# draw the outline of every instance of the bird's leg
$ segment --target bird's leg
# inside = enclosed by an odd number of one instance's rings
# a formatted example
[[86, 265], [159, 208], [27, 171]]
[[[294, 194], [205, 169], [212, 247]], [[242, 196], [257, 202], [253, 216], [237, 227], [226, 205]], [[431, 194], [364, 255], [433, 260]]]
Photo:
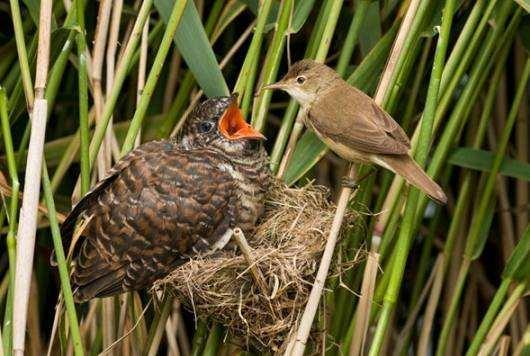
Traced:
[[359, 178], [358, 179], [354, 178], [350, 178], [349, 176], [345, 176], [341, 178], [341, 186], [355, 190], [359, 188], [359, 184], [368, 177], [375, 172], [375, 169], [369, 167], [369, 171]]

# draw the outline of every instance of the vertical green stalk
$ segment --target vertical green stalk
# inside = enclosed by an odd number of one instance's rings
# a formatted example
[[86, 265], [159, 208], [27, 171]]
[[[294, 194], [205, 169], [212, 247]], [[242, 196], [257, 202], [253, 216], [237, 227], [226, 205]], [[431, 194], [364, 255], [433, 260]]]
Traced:
[[215, 324], [213, 324], [212, 328], [209, 333], [202, 355], [203, 356], [216, 356], [218, 351], [221, 339], [222, 333], [222, 329], [219, 325]]
[[45, 201], [48, 209], [48, 217], [50, 225], [59, 274], [63, 296], [69, 323], [72, 341], [74, 349], [74, 354], [77, 356], [84, 354], [76, 311], [69, 278], [69, 273], [61, 238], [59, 226], [57, 219], [53, 194], [45, 162], [43, 162], [42, 173], [42, 183]]
[[12, 351], [12, 336], [13, 288], [15, 281], [16, 238], [18, 206], [20, 185], [18, 177], [11, 133], [7, 105], [7, 97], [4, 90], [0, 85], [0, 116], [4, 143], [9, 173], [11, 179], [12, 193], [10, 201], [9, 216], [9, 226], [6, 241], [9, 264], [9, 287], [5, 312], [3, 332], [3, 345], [6, 355], [10, 355]]
[[342, 78], [343, 76], [344, 78], [347, 67], [350, 62], [355, 46], [356, 45], [366, 12], [371, 1], [372, 0], [361, 0], [357, 2], [357, 6], [352, 20], [345, 40], [337, 63], [336, 70]]
[[[385, 294], [382, 312], [370, 351], [370, 355], [374, 356], [379, 354], [390, 318], [397, 300], [401, 286], [404, 271], [414, 231], [415, 215], [420, 191], [416, 188], [412, 187], [406, 204], [406, 208], [395, 252], [394, 253], [396, 257], [390, 271], [391, 277]], [[440, 83], [444, 65], [451, 29], [456, 0], [447, 0], [443, 12], [442, 25], [437, 44], [431, 77], [429, 84], [423, 118], [421, 123], [420, 136], [416, 159], [420, 166], [424, 166], [429, 150], [434, 122], [439, 93]]]
[[207, 327], [207, 322], [204, 320], [198, 320], [197, 325], [192, 342], [192, 345], [191, 356], [197, 356], [201, 355], [202, 349], [206, 339], [208, 330]]
[[145, 356], [151, 355], [155, 355], [158, 353], [158, 349], [163, 331], [165, 330], [165, 326], [173, 305], [174, 300], [172, 296], [166, 296], [162, 302], [162, 309], [156, 313], [151, 324], [147, 338], [142, 354]]
[[343, 4], [343, 0], [333, 0], [330, 8], [328, 17], [324, 27], [318, 48], [314, 59], [318, 62], [324, 62], [327, 56], [333, 35], [334, 34], [339, 15]]
[[[449, 107], [453, 94], [466, 70], [474, 57], [478, 48], [484, 48], [485, 43], [482, 38], [493, 13], [497, 0], [490, 0], [489, 5], [480, 19], [477, 27], [472, 34], [467, 32], [462, 33], [462, 40], [458, 43], [469, 41], [462, 56], [459, 60], [455, 59], [450, 61], [464, 51], [464, 48], [456, 46], [453, 54], [448, 61], [449, 69], [442, 78], [441, 89], [443, 95], [437, 108], [439, 115], [443, 115]], [[480, 8], [480, 3], [476, 3], [476, 7]], [[466, 35], [471, 36], [471, 40], [467, 38]], [[501, 24], [496, 22], [496, 26]], [[505, 2], [501, 5], [506, 6]], [[497, 9], [500, 13], [502, 10]]]
[[491, 199], [493, 195], [498, 172], [502, 163], [504, 156], [517, 115], [519, 106], [526, 89], [526, 84], [529, 78], [530, 72], [530, 57], [526, 63], [521, 77], [519, 80], [518, 85], [512, 106], [500, 138], [498, 144], [492, 167], [480, 196], [480, 202], [473, 216], [466, 242], [462, 265], [459, 271], [457, 284], [452, 295], [449, 309], [444, 321], [436, 352], [438, 356], [444, 355], [447, 344], [447, 340], [455, 319], [459, 304], [461, 292], [468, 273], [471, 261], [480, 256], [483, 246], [483, 242], [480, 235], [481, 230]]
[[[472, 190], [471, 181], [472, 176], [470, 171], [466, 171], [463, 177], [459, 188], [459, 192], [455, 207], [449, 227], [443, 250], [444, 258], [444, 270], [446, 270], [449, 264], [449, 260], [453, 253], [454, 245], [462, 227], [462, 223], [465, 217], [468, 207]], [[483, 109], [473, 143], [473, 148], [478, 149], [482, 146], [491, 118], [496, 95], [501, 77], [505, 69], [506, 60], [511, 46], [507, 42], [496, 60], [496, 67], [493, 73], [483, 105]], [[416, 220], [420, 220], [419, 215]]]
[[160, 45], [150, 72], [147, 79], [135, 113], [133, 117], [122, 148], [122, 156], [133, 148], [135, 140], [144, 118], [150, 101], [158, 80], [166, 58], [170, 48], [176, 31], [181, 18], [184, 11], [187, 0], [181, 0], [175, 2]]
[[24, 33], [18, 0], [10, 0], [11, 12], [11, 17], [13, 22], [18, 55], [22, 81], [28, 107], [33, 103], [34, 99], [33, 86], [32, 82], [24, 37]]
[[[499, 53], [505, 44], [511, 42], [518, 24], [520, 20], [520, 16], [512, 16], [509, 26], [503, 34], [504, 25], [513, 7], [511, 2], [504, 2], [498, 13], [496, 21], [496, 25], [491, 31], [483, 42], [483, 46], [481, 51], [478, 55], [469, 76], [469, 80], [461, 94], [446, 125], [434, 152], [430, 163], [427, 172], [431, 177], [438, 177], [442, 169], [449, 151], [453, 145], [452, 143], [459, 137], [459, 133], [467, 121], [472, 107], [471, 103], [475, 101], [479, 91], [488, 76], [490, 69], [493, 64], [492, 58], [496, 58]], [[417, 217], [423, 212], [429, 199], [424, 195], [419, 198]], [[435, 120], [436, 121], [441, 120], [438, 111]]]
[[79, 106], [79, 122], [81, 142], [80, 154], [81, 178], [81, 193], [82, 197], [89, 190], [90, 184], [89, 136], [88, 113], [88, 79], [86, 57], [86, 53], [87, 49], [85, 35], [86, 37], [84, 17], [84, 0], [75, 0], [75, 9], [77, 16], [77, 20], [79, 31], [76, 38], [79, 62], [78, 71]]
[[[293, 125], [298, 108], [298, 104], [295, 100], [291, 99], [287, 108], [285, 111], [280, 130], [276, 138], [270, 157], [271, 172], [276, 173], [278, 169], [286, 146], [293, 128]], [[305, 53], [304, 58], [313, 58], [316, 54], [325, 25], [330, 11], [331, 1], [328, 0], [323, 2], [318, 14], [316, 23], [310, 37], [308, 46]]]
[[[486, 0], [478, 0], [472, 10], [458, 38], [445, 66], [440, 87], [440, 91], [441, 95], [446, 95], [453, 96], [455, 88], [452, 85], [448, 90], [446, 83], [448, 79], [455, 80], [460, 83], [461, 71], [467, 69], [467, 59], [473, 58], [473, 55], [476, 48], [476, 44], [483, 34], [484, 26], [491, 14], [492, 7], [488, 9], [485, 14], [482, 13]], [[445, 111], [437, 107], [437, 114], [435, 120], [435, 131], [441, 122]], [[403, 182], [398, 183], [393, 181], [392, 186], [397, 185], [397, 194], [394, 195], [394, 202], [389, 206], [395, 206], [398, 199], [396, 198], [403, 187]], [[412, 150], [415, 150], [417, 138], [413, 135], [412, 140]], [[422, 196], [420, 206], [427, 203], [427, 199]], [[392, 214], [396, 214], [402, 209], [392, 209]], [[386, 221], [382, 227], [385, 228], [386, 235]], [[455, 76], [453, 74], [458, 68], [458, 72]], [[390, 231], [392, 237], [395, 231]], [[495, 3], [498, 0], [490, 0]], [[394, 218], [390, 217], [391, 221]]]
[[210, 39], [216, 24], [218, 23], [220, 15], [224, 5], [225, 1], [223, 0], [215, 0], [215, 2], [211, 5], [209, 14], [205, 24], [204, 27], [205, 32]]
[[466, 356], [471, 356], [476, 355], [490, 327], [493, 322], [498, 310], [500, 309], [503, 302], [508, 292], [509, 287], [512, 281], [511, 279], [503, 279], [495, 294], [491, 303], [481, 323], [474, 336], [471, 344], [467, 352], [466, 351]]
[[[263, 84], [266, 85], [271, 83], [276, 79], [280, 63], [284, 50], [286, 34], [289, 29], [289, 23], [290, 17], [294, 4], [293, 0], [286, 0], [282, 2], [278, 18], [276, 31], [274, 35], [266, 56], [263, 73]], [[272, 91], [268, 90], [260, 90], [258, 98], [255, 101], [255, 108], [257, 108], [252, 118], [252, 123], [255, 128], [261, 131], [265, 128], [266, 118], [272, 95]]]
[[127, 75], [129, 66], [139, 42], [145, 22], [149, 14], [153, 0], [144, 0], [141, 5], [128, 42], [115, 74], [114, 82], [111, 91], [107, 95], [100, 122], [97, 123], [90, 147], [90, 162], [92, 165], [95, 160], [106, 131], [106, 129], [112, 115], [124, 82]]
[[245, 92], [245, 89], [249, 86], [248, 81], [251, 80], [251, 73], [253, 67], [257, 66], [258, 58], [263, 38], [264, 27], [265, 27], [272, 4], [273, 0], [264, 0], [261, 4], [259, 10], [255, 31], [239, 76], [234, 88], [234, 92], [238, 92], [241, 96], [252, 95], [252, 93]]

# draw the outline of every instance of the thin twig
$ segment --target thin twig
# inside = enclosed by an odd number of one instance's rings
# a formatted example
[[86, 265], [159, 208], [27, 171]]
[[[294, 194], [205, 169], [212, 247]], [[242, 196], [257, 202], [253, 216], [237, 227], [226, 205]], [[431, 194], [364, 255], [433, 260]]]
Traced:
[[[96, 122], [98, 122], [102, 114], [104, 99], [102, 87], [102, 75], [103, 63], [105, 52], [105, 48], [111, 14], [111, 8], [112, 2], [109, 0], [102, 0], [100, 3], [95, 36], [92, 60], [92, 80], [94, 92], [94, 101], [96, 117]], [[100, 180], [104, 178], [110, 166], [111, 162], [106, 157], [107, 147], [107, 141], [104, 140], [98, 154], [97, 166], [98, 170], [98, 176]]]
[[263, 276], [257, 266], [252, 255], [252, 250], [247, 241], [241, 229], [236, 227], [233, 232], [233, 236], [236, 242], [247, 262], [253, 278], [257, 285], [260, 289], [263, 295], [269, 298], [270, 296], [270, 291], [266, 282], [265, 281]]

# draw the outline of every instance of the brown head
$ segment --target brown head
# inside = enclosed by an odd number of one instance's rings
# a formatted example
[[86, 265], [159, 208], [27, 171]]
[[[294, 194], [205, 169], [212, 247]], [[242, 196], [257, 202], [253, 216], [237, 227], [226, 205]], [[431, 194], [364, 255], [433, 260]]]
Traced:
[[320, 93], [330, 87], [340, 76], [334, 70], [327, 66], [310, 59], [304, 59], [297, 62], [291, 66], [287, 74], [279, 81], [273, 84], [267, 85], [262, 89], [280, 89], [286, 91], [302, 105], [308, 105], [312, 103]]

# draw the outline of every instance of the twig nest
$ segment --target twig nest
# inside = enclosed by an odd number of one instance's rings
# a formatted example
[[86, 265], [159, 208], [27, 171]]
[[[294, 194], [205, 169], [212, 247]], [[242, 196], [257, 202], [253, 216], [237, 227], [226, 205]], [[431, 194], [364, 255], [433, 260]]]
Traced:
[[[237, 249], [226, 250], [211, 256], [194, 259], [179, 267], [164, 279], [157, 282], [154, 288], [169, 291], [200, 318], [209, 317], [227, 327], [228, 331], [245, 344], [265, 350], [277, 351], [285, 345], [291, 331], [295, 329], [306, 304], [333, 219], [336, 207], [329, 202], [329, 191], [322, 187], [311, 185], [300, 188], [289, 188], [277, 182], [267, 198], [265, 212], [252, 236], [246, 236], [250, 249], [251, 262]], [[355, 214], [349, 210], [344, 219], [342, 235], [355, 220]], [[262, 277], [265, 283], [256, 283], [256, 269]]]

